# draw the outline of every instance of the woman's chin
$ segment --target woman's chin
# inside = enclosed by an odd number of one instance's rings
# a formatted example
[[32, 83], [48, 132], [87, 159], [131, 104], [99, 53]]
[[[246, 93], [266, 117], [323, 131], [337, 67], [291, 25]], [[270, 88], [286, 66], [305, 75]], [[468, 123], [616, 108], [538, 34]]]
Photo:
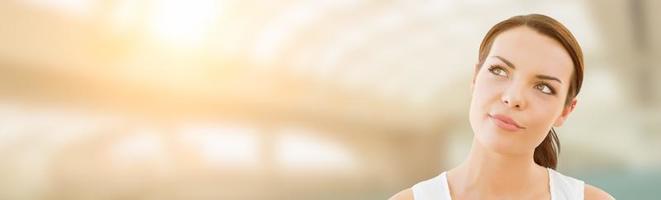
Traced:
[[500, 154], [515, 155], [524, 154], [528, 152], [528, 148], [527, 148], [520, 144], [524, 143], [519, 139], [505, 135], [499, 132], [495, 131], [491, 132], [482, 132], [483, 135], [477, 136], [477, 141], [484, 147], [488, 149], [492, 152], [495, 152]]

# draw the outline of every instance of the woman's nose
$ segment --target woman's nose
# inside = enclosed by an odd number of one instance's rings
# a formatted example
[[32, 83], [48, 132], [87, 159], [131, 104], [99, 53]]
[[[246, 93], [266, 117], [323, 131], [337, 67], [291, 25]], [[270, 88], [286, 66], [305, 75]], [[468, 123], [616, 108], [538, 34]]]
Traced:
[[525, 100], [523, 97], [521, 88], [514, 85], [512, 85], [505, 91], [504, 92], [501, 97], [501, 102], [507, 106], [512, 108], [521, 109], [525, 108], [526, 104]]

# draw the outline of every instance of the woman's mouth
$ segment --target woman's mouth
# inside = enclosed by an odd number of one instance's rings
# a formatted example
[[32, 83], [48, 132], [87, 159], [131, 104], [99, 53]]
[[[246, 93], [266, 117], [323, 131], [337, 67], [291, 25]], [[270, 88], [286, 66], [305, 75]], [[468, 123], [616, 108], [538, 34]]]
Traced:
[[494, 115], [488, 114], [489, 118], [499, 127], [508, 131], [516, 131], [522, 129], [526, 129], [520, 125], [510, 117], [505, 115], [496, 114]]

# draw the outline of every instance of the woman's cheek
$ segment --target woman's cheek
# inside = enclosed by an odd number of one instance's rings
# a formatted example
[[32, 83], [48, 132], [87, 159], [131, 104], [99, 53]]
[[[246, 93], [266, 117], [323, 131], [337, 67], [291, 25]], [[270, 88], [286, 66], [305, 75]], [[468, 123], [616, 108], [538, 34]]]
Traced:
[[485, 81], [479, 82], [476, 86], [475, 94], [473, 94], [476, 99], [479, 106], [484, 109], [488, 109], [489, 104], [498, 94], [498, 85], [497, 85], [493, 82], [486, 80]]
[[557, 109], [554, 109], [557, 107], [556, 103], [549, 102], [548, 100], [544, 101], [545, 100], [536, 100], [529, 105], [530, 121], [538, 122], [532, 125], [541, 132], [545, 133], [548, 132], [559, 113]]
[[545, 94], [541, 94], [541, 91], [539, 95], [538, 93], [536, 98], [535, 103], [540, 104], [535, 107], [543, 110], [540, 112], [543, 112], [552, 117], [560, 114], [563, 108], [564, 103], [565, 102], [556, 96], [549, 95]]

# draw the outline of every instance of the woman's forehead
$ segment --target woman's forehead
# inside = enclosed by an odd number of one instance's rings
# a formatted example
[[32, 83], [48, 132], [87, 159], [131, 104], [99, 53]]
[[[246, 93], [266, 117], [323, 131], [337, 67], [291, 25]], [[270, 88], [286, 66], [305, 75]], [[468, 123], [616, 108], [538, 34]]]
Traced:
[[536, 73], [542, 73], [559, 77], [564, 80], [568, 80], [573, 70], [573, 63], [569, 54], [563, 46], [557, 41], [530, 28], [522, 26], [505, 31], [499, 34], [495, 39], [489, 53], [489, 58], [492, 59], [495, 55], [506, 59], [514, 65], [515, 65], [517, 70], [530, 71]]

